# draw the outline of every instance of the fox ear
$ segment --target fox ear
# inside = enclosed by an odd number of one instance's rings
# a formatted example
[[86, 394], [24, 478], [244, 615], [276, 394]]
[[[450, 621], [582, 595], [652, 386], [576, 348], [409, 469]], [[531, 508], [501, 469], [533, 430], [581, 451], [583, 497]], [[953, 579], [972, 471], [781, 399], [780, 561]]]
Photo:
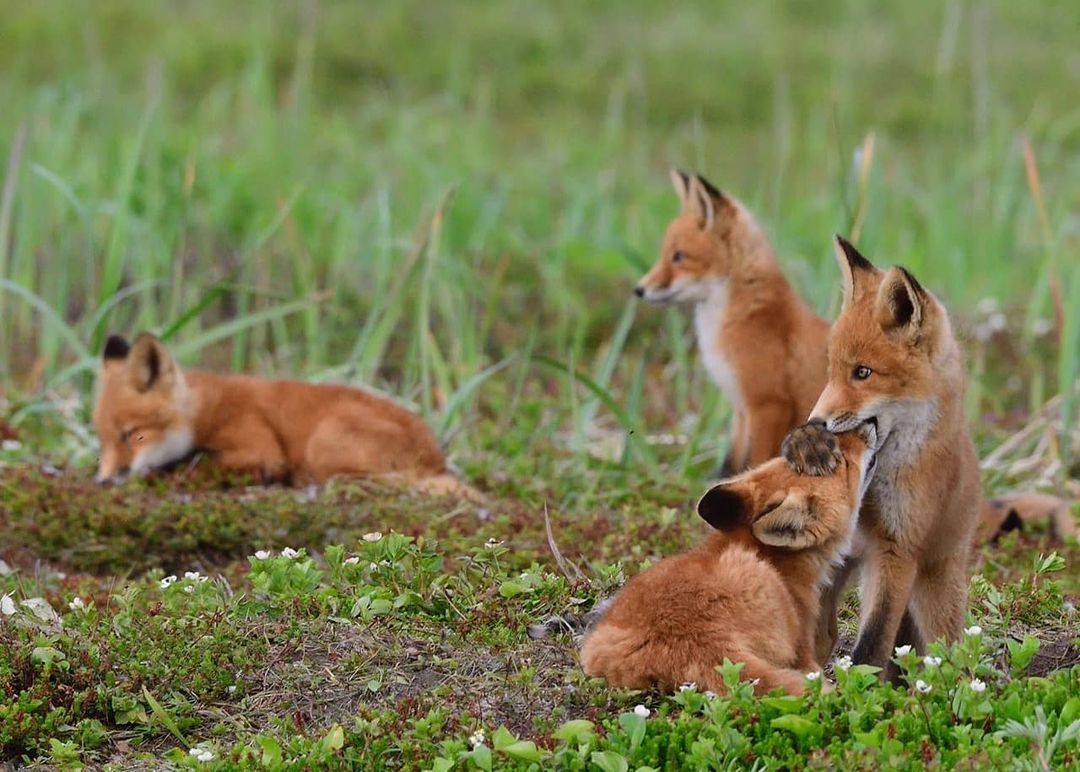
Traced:
[[698, 174], [690, 179], [689, 196], [688, 202], [690, 210], [696, 215], [705, 229], [710, 230], [714, 228], [716, 221], [716, 202], [711, 194], [709, 189], [716, 190]]
[[177, 367], [171, 355], [162, 343], [154, 336], [148, 333], [141, 333], [131, 348], [128, 364], [128, 375], [131, 386], [138, 392], [143, 393], [156, 388], [171, 388], [176, 382]]
[[769, 507], [755, 519], [751, 527], [752, 534], [763, 544], [797, 550], [813, 546], [823, 539], [821, 520], [812, 514], [808, 495], [801, 493], [789, 492], [782, 501]]
[[862, 292], [867, 277], [877, 273], [877, 269], [849, 242], [837, 233], [834, 237], [834, 248], [841, 272], [843, 284], [843, 299], [842, 308], [846, 309]]
[[896, 330], [906, 330], [914, 337], [918, 336], [922, 326], [927, 299], [925, 291], [914, 277], [906, 269], [894, 265], [886, 274], [879, 288], [876, 303], [876, 317], [883, 330], [890, 332]]
[[710, 489], [699, 501], [697, 507], [698, 514], [712, 527], [721, 531], [728, 531], [748, 522], [752, 506], [752, 500], [747, 491], [736, 482], [723, 482]]
[[690, 188], [690, 176], [681, 170], [676, 168], [670, 168], [670, 176], [673, 186], [678, 197], [684, 208], [688, 205], [688, 200]]
[[121, 360], [126, 359], [130, 351], [131, 347], [127, 340], [123, 337], [118, 335], [111, 335], [107, 340], [103, 352], [103, 361], [108, 362], [114, 360]]

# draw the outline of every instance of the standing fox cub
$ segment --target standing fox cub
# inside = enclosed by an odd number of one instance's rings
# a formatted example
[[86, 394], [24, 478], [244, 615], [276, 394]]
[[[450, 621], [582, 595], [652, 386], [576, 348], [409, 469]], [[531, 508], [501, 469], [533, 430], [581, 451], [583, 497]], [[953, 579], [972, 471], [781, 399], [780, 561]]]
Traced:
[[[944, 306], [901, 266], [879, 271], [849, 243], [837, 236], [836, 245], [844, 286], [842, 309], [830, 334], [828, 382], [810, 418], [839, 433], [872, 420], [877, 425], [876, 472], [861, 510], [856, 548], [863, 564], [860, 631], [853, 655], [856, 662], [885, 667], [897, 643], [919, 644], [939, 637], [951, 642], [960, 636], [967, 608], [969, 556], [980, 509], [980, 481], [976, 454], [963, 415], [964, 372], [961, 354]], [[831, 457], [814, 453], [814, 434], [796, 430], [784, 441], [783, 453], [797, 472], [830, 472]], [[836, 640], [835, 606], [848, 572], [860, 560], [856, 555], [837, 576], [823, 604], [818, 656], [827, 656]]]
[[386, 400], [352, 388], [181, 370], [163, 344], [145, 332], [131, 346], [120, 336], [111, 336], [105, 345], [94, 424], [102, 446], [98, 482], [113, 480], [126, 471], [140, 473], [176, 462], [196, 449], [208, 451], [222, 468], [256, 473], [268, 480], [321, 483], [336, 475], [394, 475], [435, 492], [455, 492], [466, 487], [448, 474], [444, 456], [430, 429], [416, 416]]
[[691, 552], [663, 560], [629, 581], [584, 640], [581, 659], [586, 674], [605, 677], [612, 685], [639, 689], [654, 687], [670, 691], [685, 681], [716, 691], [723, 691], [722, 679], [715, 669], [725, 658], [746, 664], [742, 675], [755, 680], [759, 695], [780, 686], [791, 694], [802, 694], [806, 672], [821, 669], [813, 648], [819, 608], [819, 588], [828, 577], [830, 566], [842, 560], [851, 540], [862, 494], [873, 473], [876, 433], [872, 423], [836, 437], [819, 425], [806, 429], [837, 467], [832, 476], [821, 478], [798, 476], [781, 457], [713, 487], [698, 503], [698, 513], [717, 531]]
[[768, 239], [747, 209], [739, 201], [722, 193], [702, 177], [672, 170], [672, 180], [683, 207], [680, 213], [668, 226], [657, 262], [634, 289], [637, 295], [652, 303], [693, 303], [697, 340], [706, 368], [729, 402], [734, 414], [733, 431], [721, 474], [727, 476], [762, 463], [778, 454], [787, 431], [804, 422], [825, 383], [828, 325], [803, 302], [784, 277]]

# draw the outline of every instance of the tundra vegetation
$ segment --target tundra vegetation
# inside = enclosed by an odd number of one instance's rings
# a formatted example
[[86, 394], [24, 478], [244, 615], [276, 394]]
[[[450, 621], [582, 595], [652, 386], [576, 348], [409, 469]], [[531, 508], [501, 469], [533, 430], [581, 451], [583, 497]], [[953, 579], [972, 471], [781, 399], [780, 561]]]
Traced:
[[[895, 655], [908, 680], [894, 687], [842, 659], [811, 678], [808, 695], [755, 697], [734, 663], [721, 664], [729, 693], [712, 696], [690, 685], [673, 696], [613, 690], [582, 675], [570, 633], [532, 640], [526, 628], [553, 616], [576, 617], [648, 563], [694, 544], [705, 532], [692, 507], [724, 453], [729, 410], [699, 364], [687, 314], [642, 306], [631, 294], [674, 211], [667, 166], [695, 168], [748, 203], [769, 231], [793, 285], [829, 319], [840, 303], [831, 233], [848, 234], [880, 263], [903, 263], [948, 304], [968, 354], [967, 410], [981, 457], [984, 491], [1045, 490], [1078, 497], [1080, 335], [1080, 145], [1078, 5], [1004, 2], [739, 4], [638, 2], [255, 4], [110, 0], [79, 6], [51, 0], [8, 5], [0, 16], [0, 435], [0, 764], [305, 768], [311, 767], [644, 769], [829, 766], [1070, 768], [1080, 764], [1079, 546], [1049, 543], [1037, 527], [980, 548], [965, 638], [954, 647]], [[94, 372], [107, 334], [155, 330], [187, 365], [371, 385], [426, 417], [466, 477], [489, 497], [483, 506], [343, 480], [316, 490], [263, 487], [195, 465], [118, 487], [94, 486], [95, 440], [88, 424]], [[842, 649], [853, 642], [855, 598], [841, 609]]]

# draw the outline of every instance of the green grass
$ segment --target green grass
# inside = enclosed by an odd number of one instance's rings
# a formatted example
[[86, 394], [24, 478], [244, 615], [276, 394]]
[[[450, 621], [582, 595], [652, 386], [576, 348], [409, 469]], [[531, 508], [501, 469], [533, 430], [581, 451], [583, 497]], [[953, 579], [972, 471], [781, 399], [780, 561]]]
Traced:
[[[701, 531], [687, 509], [724, 453], [728, 408], [699, 366], [686, 313], [637, 305], [630, 295], [677, 206], [665, 173], [671, 164], [701, 171], [760, 215], [796, 287], [824, 315], [839, 305], [830, 234], [858, 229], [860, 248], [880, 263], [903, 263], [950, 305], [969, 357], [968, 410], [990, 491], [1026, 486], [1076, 493], [1080, 362], [1079, 116], [1074, 48], [1080, 9], [1069, 4], [805, 2], [720, 8], [714, 3], [367, 3], [100, 2], [79, 7], [57, 0], [7, 7], [0, 18], [0, 438], [22, 442], [0, 452], [0, 556], [16, 569], [0, 585], [18, 599], [40, 595], [62, 610], [77, 592], [95, 600], [90, 614], [66, 614], [62, 633], [29, 618], [1, 628], [0, 678], [21, 707], [0, 717], [2, 756], [102, 763], [208, 742], [230, 763], [324, 758], [410, 767], [469, 752], [468, 734], [483, 726], [498, 765], [533, 754], [492, 733], [501, 722], [554, 765], [619, 764], [598, 752], [657, 767], [693, 752], [690, 731], [777, 762], [790, 753], [840, 753], [833, 762], [852, 767], [885, 750], [874, 721], [777, 744], [747, 723], [720, 721], [712, 710], [584, 684], [568, 638], [538, 645], [523, 638], [527, 624], [586, 605], [644, 562], [688, 546]], [[88, 484], [97, 449], [88, 422], [94, 368], [106, 334], [157, 330], [189, 365], [369, 384], [424, 412], [469, 478], [493, 498], [487, 511], [363, 486], [335, 485], [312, 501], [287, 490], [252, 491], [210, 475], [103, 491]], [[1052, 670], [1076, 661], [1064, 603], [1078, 592], [1076, 545], [1065, 546], [1055, 594], [1030, 578], [1041, 543], [1028, 534], [986, 554], [971, 612], [986, 628], [994, 716], [948, 737], [934, 722], [958, 710], [933, 691], [926, 727], [898, 723], [900, 767], [926, 752], [920, 732], [943, 763], [1040, 759], [1031, 742], [1004, 736], [1007, 719], [1036, 722], [1035, 702], [1043, 701], [1051, 735], [1073, 708]], [[322, 575], [314, 591], [266, 596], [246, 560], [258, 548], [302, 547], [323, 558], [333, 543], [364, 550], [363, 533], [392, 530], [439, 541], [443, 567], [371, 594], [367, 578]], [[1006, 638], [1033, 631], [1044, 641], [1035, 678], [1009, 674]], [[547, 505], [562, 549], [595, 583], [575, 584], [556, 575], [541, 526]], [[408, 585], [424, 600], [405, 616], [351, 614], [357, 597], [395, 601]], [[160, 573], [194, 569], [226, 577], [191, 592], [158, 589]], [[879, 690], [862, 716], [919, 708], [919, 696]], [[437, 579], [467, 595], [458, 615], [425, 596]], [[508, 540], [497, 567], [464, 562], [490, 539]], [[837, 721], [854, 707], [843, 696], [812, 698], [814, 710]], [[771, 721], [784, 710], [739, 697], [734, 710]], [[642, 700], [657, 709], [642, 737], [626, 710]], [[553, 734], [569, 719], [593, 721], [593, 732]], [[1024, 425], [1027, 439], [999, 457], [989, 455]], [[872, 161], [863, 177], [853, 156], [873, 137]], [[533, 579], [511, 598], [499, 592], [523, 572]], [[129, 619], [154, 619], [142, 644]], [[178, 639], [192, 644], [195, 658], [173, 658]], [[489, 691], [494, 707], [468, 696]]]

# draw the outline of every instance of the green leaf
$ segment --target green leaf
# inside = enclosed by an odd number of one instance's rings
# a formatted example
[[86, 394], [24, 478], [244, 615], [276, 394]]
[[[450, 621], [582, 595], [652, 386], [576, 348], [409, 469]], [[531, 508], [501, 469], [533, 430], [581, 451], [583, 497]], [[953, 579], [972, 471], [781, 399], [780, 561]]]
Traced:
[[628, 764], [626, 760], [622, 755], [612, 751], [604, 751], [602, 752], [591, 752], [590, 759], [592, 763], [604, 772], [627, 772], [628, 768]]
[[514, 758], [519, 759], [524, 761], [537, 762], [541, 760], [541, 754], [534, 742], [530, 741], [517, 741], [501, 749], [502, 752]]
[[455, 762], [453, 760], [441, 757], [433, 759], [431, 771], [434, 772], [449, 772], [453, 767]]
[[804, 705], [804, 701], [802, 697], [794, 696], [765, 697], [760, 700], [765, 705], [776, 710], [782, 714], [790, 714], [802, 712]]
[[282, 763], [282, 750], [280, 745], [274, 737], [270, 736], [260, 736], [257, 741], [262, 752], [261, 758], [261, 762], [264, 767], [279, 767]]
[[815, 723], [797, 715], [785, 715], [772, 719], [771, 726], [775, 728], [788, 730], [800, 738], [806, 737], [814, 731], [818, 727]]
[[510, 580], [506, 580], [500, 586], [499, 591], [501, 596], [509, 599], [528, 591], [529, 588], [517, 582]]
[[474, 748], [468, 756], [479, 769], [492, 770], [492, 756], [490, 748], [482, 743]]
[[324, 748], [334, 751], [340, 750], [344, 745], [344, 731], [341, 725], [334, 725], [321, 742]]
[[554, 738], [568, 742], [578, 739], [585, 735], [590, 735], [594, 733], [595, 729], [593, 722], [583, 719], [578, 719], [565, 722], [553, 733]]
[[1059, 726], [1067, 726], [1080, 717], [1080, 697], [1073, 696], [1069, 699], [1062, 708], [1059, 717]]
[[1011, 640], [1006, 641], [1010, 656], [1010, 668], [1013, 676], [1020, 676], [1026, 671], [1041, 644], [1038, 639], [1030, 635], [1025, 635], [1023, 641], [1019, 643]]
[[176, 738], [186, 747], [191, 748], [190, 744], [183, 735], [176, 724], [160, 704], [147, 689], [145, 684], [142, 689], [143, 695], [155, 718]]
[[620, 715], [618, 719], [620, 725], [626, 732], [630, 740], [632, 750], [637, 748], [644, 737], [646, 730], [646, 719], [633, 712], [627, 712]]
[[500, 751], [513, 743], [517, 742], [517, 738], [514, 737], [505, 726], [501, 726], [492, 734], [492, 743], [495, 750]]

